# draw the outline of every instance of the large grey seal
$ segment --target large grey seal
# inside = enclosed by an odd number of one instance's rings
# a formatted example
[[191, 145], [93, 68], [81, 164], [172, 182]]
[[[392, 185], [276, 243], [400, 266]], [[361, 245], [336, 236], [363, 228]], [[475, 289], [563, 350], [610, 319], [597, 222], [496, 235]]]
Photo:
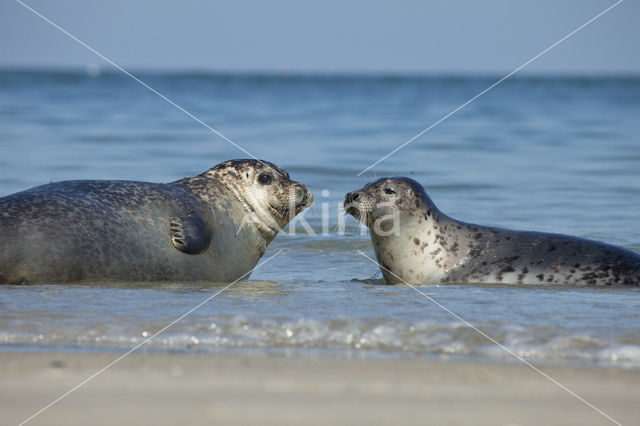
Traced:
[[378, 262], [386, 282], [390, 284], [401, 282], [400, 278], [409, 283], [467, 283], [640, 285], [640, 254], [604, 243], [566, 235], [508, 230], [476, 225], [458, 221], [442, 213], [434, 204], [420, 184], [410, 178], [399, 177], [379, 179], [345, 196], [345, 210], [368, 226]]
[[232, 160], [221, 163], [197, 176], [165, 184], [143, 182], [86, 180], [52, 183], [0, 198], [0, 283], [20, 283], [108, 281], [192, 281], [199, 280], [227, 282], [240, 278], [253, 268], [279, 230], [297, 214], [312, 203], [314, 197], [305, 186], [290, 179], [288, 173], [270, 162], [258, 160]]

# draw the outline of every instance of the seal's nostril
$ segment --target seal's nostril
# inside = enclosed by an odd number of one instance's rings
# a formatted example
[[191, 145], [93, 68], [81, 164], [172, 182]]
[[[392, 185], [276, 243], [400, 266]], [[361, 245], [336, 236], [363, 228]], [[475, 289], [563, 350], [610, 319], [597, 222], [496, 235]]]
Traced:
[[346, 194], [345, 199], [346, 202], [349, 203], [356, 201], [359, 197], [359, 194], [356, 192], [351, 192]]

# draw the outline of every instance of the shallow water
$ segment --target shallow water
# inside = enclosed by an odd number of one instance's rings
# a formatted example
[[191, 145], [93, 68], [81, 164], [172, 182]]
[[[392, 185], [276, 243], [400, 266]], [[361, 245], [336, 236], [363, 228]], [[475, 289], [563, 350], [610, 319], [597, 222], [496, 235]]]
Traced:
[[[253, 154], [281, 165], [315, 193], [316, 209], [303, 214], [316, 235], [298, 226], [296, 234], [279, 234], [262, 259], [286, 249], [252, 274], [250, 281], [237, 283], [150, 341], [141, 350], [199, 352], [251, 351], [347, 357], [463, 357], [471, 359], [512, 360], [512, 356], [409, 287], [383, 285], [376, 266], [355, 251], [372, 255], [371, 244], [354, 219], [338, 220], [338, 206], [346, 193], [381, 175], [407, 175], [421, 182], [441, 210], [458, 219], [496, 226], [572, 234], [640, 250], [640, 120], [640, 78], [557, 78], [525, 77], [510, 79], [359, 178], [358, 172], [494, 82], [496, 77], [294, 76], [142, 73], [140, 78]], [[248, 156], [127, 77], [112, 72], [93, 77], [73, 72], [30, 72], [0, 71], [0, 196], [48, 182], [69, 179], [124, 179], [166, 182], [199, 173], [222, 160]], [[519, 355], [534, 361], [640, 367], [640, 291], [633, 289], [488, 286], [450, 286], [422, 286], [420, 290]], [[127, 351], [224, 287], [217, 284], [161, 284], [0, 286], [0, 350], [26, 350]]]

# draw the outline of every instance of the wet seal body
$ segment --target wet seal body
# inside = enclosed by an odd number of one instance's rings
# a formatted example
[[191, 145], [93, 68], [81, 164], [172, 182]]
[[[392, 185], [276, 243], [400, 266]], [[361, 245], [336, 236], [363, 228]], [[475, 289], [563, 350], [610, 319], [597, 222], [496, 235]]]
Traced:
[[566, 235], [508, 230], [464, 223], [447, 216], [436, 207], [420, 184], [408, 178], [383, 178], [368, 184], [362, 189], [346, 194], [344, 209], [368, 226], [378, 262], [386, 282], [392, 284], [402, 282], [398, 277], [409, 283], [439, 284], [444, 283], [564, 284], [573, 285], [640, 285], [640, 254], [608, 244]]
[[0, 283], [51, 283], [105, 281], [208, 281], [229, 282], [243, 276], [255, 266], [269, 243], [290, 219], [312, 203], [313, 196], [304, 185], [290, 180], [288, 173], [271, 163], [257, 160], [232, 160], [220, 164], [197, 176], [166, 184], [125, 181], [71, 181], [52, 183], [0, 198]]

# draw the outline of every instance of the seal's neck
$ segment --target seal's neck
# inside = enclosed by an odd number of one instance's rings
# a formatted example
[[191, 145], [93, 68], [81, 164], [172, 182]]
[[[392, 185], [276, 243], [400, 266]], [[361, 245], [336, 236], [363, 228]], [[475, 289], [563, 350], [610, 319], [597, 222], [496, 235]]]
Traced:
[[384, 235], [370, 228], [371, 237], [376, 255], [384, 277], [387, 283], [400, 283], [404, 281], [411, 283], [442, 283], [452, 269], [459, 265], [467, 256], [469, 248], [466, 242], [466, 232], [461, 232], [463, 224], [447, 216], [434, 207], [425, 211], [423, 215], [410, 214], [404, 213], [399, 221], [400, 225], [395, 233]]
[[185, 186], [189, 191], [209, 205], [219, 205], [224, 204], [222, 200], [226, 200], [227, 204], [231, 204], [240, 214], [237, 227], [237, 235], [250, 229], [256, 231], [260, 234], [267, 244], [271, 242], [277, 234], [279, 228], [275, 222], [272, 224], [262, 219], [262, 215], [255, 211], [240, 189], [225, 181], [220, 179], [215, 179], [205, 174], [190, 178], [186, 178], [173, 182]]

